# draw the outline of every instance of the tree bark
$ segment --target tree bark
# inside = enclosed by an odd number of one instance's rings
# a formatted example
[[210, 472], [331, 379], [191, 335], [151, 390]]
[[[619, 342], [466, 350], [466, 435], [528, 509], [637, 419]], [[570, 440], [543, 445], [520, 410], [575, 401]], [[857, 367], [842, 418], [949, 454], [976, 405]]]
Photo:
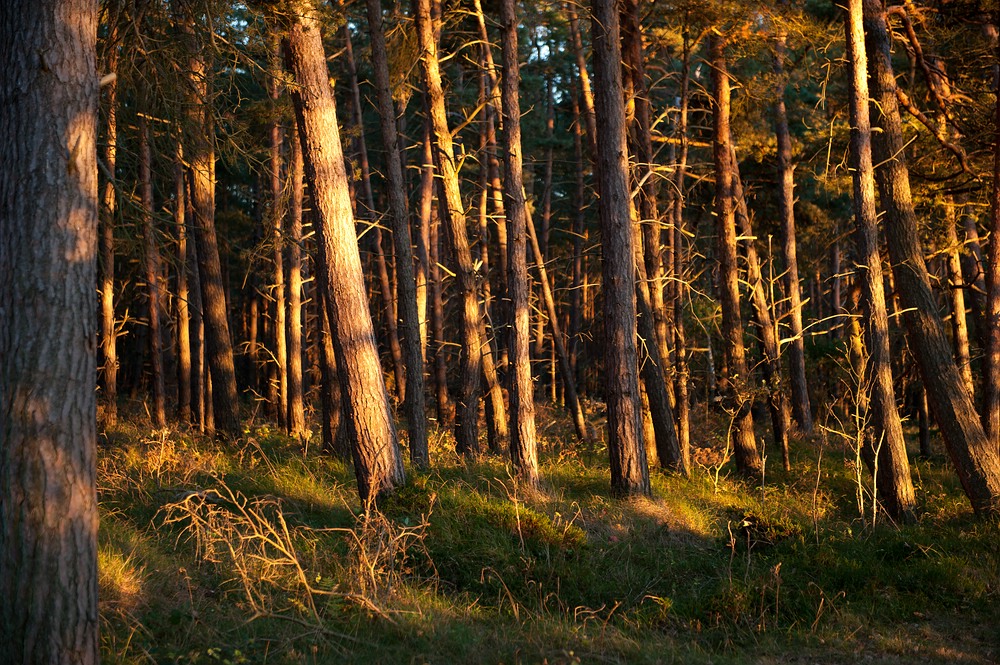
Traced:
[[602, 237], [602, 263], [604, 294], [605, 342], [605, 385], [608, 419], [608, 445], [610, 460], [612, 494], [619, 496], [645, 495], [650, 493], [648, 466], [642, 432], [641, 409], [637, 371], [638, 361], [636, 342], [635, 247], [632, 228], [625, 115], [622, 86], [620, 33], [617, 3], [613, 0], [592, 0], [592, 37], [596, 90], [595, 98], [597, 171], [600, 185], [599, 214]]
[[382, 137], [386, 155], [386, 169], [391, 221], [397, 261], [396, 268], [406, 371], [406, 399], [404, 404], [409, 426], [408, 430], [411, 462], [417, 467], [426, 467], [429, 463], [424, 383], [424, 372], [416, 291], [406, 195], [406, 188], [398, 144], [395, 106], [392, 97], [380, 0], [367, 0], [366, 5], [372, 45], [372, 58]]
[[[107, 425], [114, 425], [117, 420], [117, 378], [119, 369], [117, 351], [117, 330], [115, 326], [114, 276], [115, 272], [114, 229], [117, 208], [116, 177], [118, 122], [118, 93], [117, 80], [112, 80], [107, 86], [107, 106], [106, 135], [102, 158], [107, 169], [107, 179], [103, 186], [99, 224], [100, 290], [101, 299], [100, 336], [103, 362], [104, 396], [103, 422]], [[111, 24], [107, 41], [109, 45], [106, 66], [109, 73], [117, 73], [119, 57], [116, 26]]]
[[[987, 248], [985, 267], [986, 292], [984, 316], [985, 340], [982, 388], [982, 419], [987, 437], [995, 450], [1000, 450], [1000, 93], [998, 93], [995, 107], [994, 130], [994, 155], [991, 181], [989, 231], [990, 241]], [[1000, 57], [1000, 44], [994, 51]]]
[[876, 485], [880, 501], [895, 519], [911, 519], [915, 499], [901, 423], [897, 408], [892, 377], [889, 333], [882, 267], [879, 249], [874, 174], [872, 155], [866, 54], [862, 24], [862, 0], [850, 0], [845, 18], [847, 51], [851, 75], [850, 99], [851, 131], [851, 167], [853, 171], [853, 195], [855, 222], [856, 275], [861, 284], [861, 291], [867, 352], [867, 359], [863, 359], [860, 392], [866, 395], [870, 431], [865, 435], [866, 456], [870, 466], [876, 467]]
[[189, 253], [186, 209], [187, 205], [182, 142], [178, 141], [176, 148], [175, 165], [175, 198], [174, 221], [176, 227], [177, 239], [176, 273], [177, 277], [177, 306], [178, 374], [178, 418], [181, 425], [186, 426], [192, 422], [192, 383], [192, 349], [190, 331], [190, 291], [188, 277]]
[[730, 111], [730, 90], [724, 42], [718, 35], [710, 35], [709, 40], [709, 57], [712, 70], [714, 137], [714, 156], [716, 180], [715, 202], [722, 325], [725, 361], [729, 370], [728, 383], [728, 395], [734, 419], [732, 434], [736, 466], [741, 473], [751, 478], [760, 476], [762, 466], [756, 444], [751, 406], [753, 400], [748, 388], [749, 375], [745, 357], [737, 268], [737, 248], [734, 206], [734, 171], [729, 121]]
[[355, 467], [361, 500], [366, 509], [379, 497], [391, 492], [405, 481], [392, 414], [379, 361], [373, 327], [364, 288], [364, 280], [351, 208], [333, 93], [330, 85], [317, 11], [311, 0], [298, 0], [289, 4], [291, 20], [285, 44], [286, 62], [298, 85], [292, 92], [307, 177], [319, 222], [317, 227], [319, 283], [325, 294]]
[[953, 348], [960, 373], [970, 395], [974, 396], [974, 382], [972, 373], [969, 334], [967, 325], [965, 295], [960, 253], [961, 245], [958, 240], [956, 225], [956, 205], [953, 195], [947, 195], [944, 205], [944, 217], [945, 237], [948, 247], [946, 256], [948, 273], [948, 292], [952, 313]]
[[305, 437], [306, 426], [304, 409], [302, 323], [302, 255], [304, 179], [304, 166], [298, 129], [293, 127], [289, 161], [290, 165], [289, 232], [287, 271], [287, 298], [288, 314], [286, 322], [288, 393], [288, 413], [287, 418], [289, 434], [293, 437], [301, 439]]
[[790, 341], [788, 348], [793, 417], [803, 432], [811, 433], [813, 425], [806, 373], [801, 299], [799, 282], [794, 207], [794, 166], [792, 162], [792, 148], [784, 98], [786, 83], [784, 75], [784, 62], [786, 51], [784, 31], [777, 36], [774, 70], [779, 82], [775, 106], [775, 128], [777, 140], [777, 157], [780, 182], [779, 215], [781, 222], [782, 248], [785, 265], [784, 279], [788, 300]]
[[4, 44], [5, 64], [0, 74], [0, 126], [5, 137], [0, 146], [4, 175], [0, 180], [0, 468], [0, 632], [5, 662], [86, 665], [98, 663], [98, 607], [96, 457], [97, 441], [95, 392], [97, 324], [95, 302], [98, 213], [97, 147], [98, 78], [96, 74], [97, 3], [72, 0], [8, 1], [0, 5], [0, 43]]
[[272, 106], [272, 117], [269, 122], [269, 155], [267, 173], [269, 180], [269, 194], [266, 223], [270, 228], [272, 256], [272, 282], [269, 288], [271, 298], [273, 351], [276, 365], [276, 391], [277, 403], [273, 405], [279, 426], [288, 431], [288, 373], [287, 318], [284, 259], [284, 222], [285, 212], [281, 205], [283, 186], [281, 175], [281, 149], [283, 138], [277, 115], [279, 94], [278, 82], [280, 62], [280, 45], [275, 38], [272, 47], [268, 91]]
[[139, 143], [139, 177], [143, 241], [143, 253], [148, 309], [147, 325], [148, 329], [153, 407], [152, 413], [153, 423], [156, 428], [166, 428], [165, 379], [164, 375], [161, 321], [161, 297], [160, 290], [161, 262], [154, 220], [154, 211], [152, 173], [152, 162], [148, 121], [145, 115], [140, 113], [138, 119]]
[[986, 435], [952, 355], [931, 288], [918, 235], [918, 227], [910, 191], [899, 112], [891, 63], [890, 40], [884, 11], [878, 0], [863, 0], [864, 26], [872, 99], [880, 131], [873, 135], [873, 160], [882, 165], [874, 172], [885, 212], [887, 242], [894, 267], [896, 286], [902, 302], [909, 343], [920, 369], [930, 406], [963, 486], [977, 514], [994, 514], [1000, 511], [1000, 450]]

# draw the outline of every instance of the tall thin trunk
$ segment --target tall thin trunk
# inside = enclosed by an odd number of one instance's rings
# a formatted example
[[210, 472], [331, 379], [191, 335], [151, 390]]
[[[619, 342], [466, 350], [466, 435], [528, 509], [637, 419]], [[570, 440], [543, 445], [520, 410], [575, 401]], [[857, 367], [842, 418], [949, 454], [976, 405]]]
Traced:
[[464, 208], [459, 183], [451, 132], [448, 124], [429, 0], [413, 0], [421, 53], [421, 62], [436, 150], [435, 163], [439, 173], [444, 197], [439, 203], [444, 214], [449, 243], [454, 253], [456, 280], [462, 301], [461, 385], [457, 415], [456, 447], [461, 454], [478, 454], [478, 407], [482, 361], [481, 314], [478, 299], [477, 277], [469, 246]]
[[417, 301], [405, 184], [396, 129], [396, 118], [389, 77], [388, 60], [382, 22], [381, 0], [367, 0], [367, 12], [372, 44], [372, 58], [382, 137], [386, 153], [386, 168], [392, 229], [395, 247], [398, 296], [400, 308], [406, 369], [406, 399], [404, 406], [407, 414], [411, 463], [419, 467], [426, 467], [429, 462], [424, 383], [424, 372]]
[[288, 314], [286, 322], [288, 393], [288, 429], [291, 437], [302, 438], [305, 434], [304, 392], [302, 360], [303, 356], [302, 333], [302, 250], [303, 229], [302, 224], [304, 189], [304, 167], [300, 141], [297, 136], [297, 127], [292, 130], [289, 161], [290, 167], [290, 181], [287, 272], [287, 298]]
[[501, 90], [503, 125], [504, 188], [505, 206], [510, 235], [509, 256], [509, 295], [511, 300], [510, 371], [511, 427], [510, 448], [511, 460], [518, 472], [527, 483], [534, 485], [538, 482], [537, 448], [534, 409], [534, 389], [531, 372], [530, 339], [529, 284], [526, 256], [527, 244], [527, 211], [525, 206], [522, 169], [517, 28], [518, 24], [515, 8], [515, 0], [502, 0], [500, 10], [501, 48], [503, 67]]
[[[107, 179], [104, 183], [101, 198], [99, 225], [100, 292], [101, 296], [100, 339], [103, 358], [103, 404], [103, 419], [105, 424], [114, 425], [117, 420], [117, 380], [119, 367], [117, 352], [117, 330], [115, 326], [114, 276], [115, 272], [114, 239], [114, 228], [117, 206], [116, 183], [114, 179], [116, 175], [118, 122], [118, 89], [116, 80], [112, 80], [106, 87], [107, 99], [106, 135], [102, 158], [107, 169]], [[118, 67], [117, 30], [112, 22], [107, 40], [111, 47], [108, 52], [106, 67], [108, 72], [115, 73]]]
[[734, 171], [729, 121], [730, 111], [730, 90], [724, 40], [716, 35], [709, 35], [709, 57], [712, 70], [714, 137], [714, 155], [716, 182], [715, 202], [722, 322], [725, 361], [729, 371], [727, 391], [734, 420], [732, 431], [733, 445], [737, 470], [749, 477], [759, 477], [762, 467], [756, 444], [751, 406], [753, 399], [749, 391], [749, 377], [745, 354], [737, 269], [737, 246], [734, 207]]
[[791, 418], [783, 385], [778, 343], [778, 331], [773, 319], [756, 246], [756, 241], [744, 194], [737, 158], [734, 151], [732, 158], [733, 172], [733, 190], [736, 206], [736, 216], [739, 227], [739, 234], [743, 239], [747, 269], [746, 280], [748, 284], [753, 316], [758, 328], [764, 357], [762, 367], [766, 387], [774, 441], [781, 452], [784, 471], [790, 470], [788, 437], [791, 426]]
[[612, 493], [619, 496], [650, 494], [648, 466], [642, 432], [641, 407], [637, 372], [635, 247], [632, 229], [625, 114], [622, 85], [619, 17], [615, 0], [592, 0], [592, 36], [596, 89], [594, 104], [596, 126], [595, 137], [598, 176], [600, 185], [599, 213], [602, 236], [602, 260], [604, 295], [605, 343], [604, 381], [608, 416], [608, 442]]
[[208, 68], [203, 55], [208, 49], [201, 48], [195, 33], [193, 16], [194, 8], [189, 6], [187, 14], [179, 22], [189, 57], [187, 71], [188, 116], [187, 143], [190, 153], [191, 193], [201, 292], [202, 314], [205, 328], [206, 358], [213, 379], [212, 410], [213, 420], [219, 431], [231, 436], [238, 436], [241, 430], [233, 351], [231, 342], [221, 264], [215, 226], [215, 136], [209, 97], [207, 77]]
[[189, 256], [187, 222], [187, 200], [184, 173], [182, 142], [178, 141], [176, 148], [175, 165], [175, 199], [174, 220], [177, 236], [177, 255], [176, 259], [177, 293], [178, 385], [178, 420], [184, 427], [192, 422], [192, 387], [191, 383], [192, 371], [192, 349], [190, 331], [190, 291], [188, 279]]
[[443, 298], [444, 288], [442, 270], [440, 265], [442, 240], [440, 236], [441, 220], [444, 213], [438, 210], [431, 223], [430, 232], [430, 277], [432, 290], [431, 317], [431, 324], [434, 350], [433, 355], [435, 392], [437, 416], [440, 426], [449, 429], [454, 425], [455, 408], [450, 398], [447, 379], [447, 341], [445, 335], [445, 318]]
[[[205, 367], [205, 334], [202, 304], [202, 294], [196, 243], [188, 243], [188, 254], [186, 267], [190, 280], [190, 310], [191, 314], [190, 325], [192, 348], [191, 356], [192, 360], [191, 380], [193, 420], [198, 426], [199, 431], [204, 433], [206, 428], [205, 390], [204, 379], [206, 374]], [[185, 170], [186, 212], [189, 236], [193, 226], [194, 211], [190, 173]]]
[[[982, 391], [982, 419], [987, 436], [995, 449], [1000, 450], [1000, 93], [998, 93], [995, 107], [994, 130], [994, 149], [990, 201], [989, 234], [990, 240], [985, 258], [986, 299], [984, 313], [984, 353]], [[994, 50], [1000, 62], [1000, 44]]]
[[0, 313], [0, 555], [0, 631], [4, 662], [88, 665], [99, 663], [96, 458], [97, 444], [95, 379], [97, 326], [95, 302], [98, 215], [97, 138], [98, 82], [96, 74], [97, 3], [73, 0], [4, 2], [0, 7], [0, 43], [4, 44], [4, 66], [0, 74], [0, 125], [5, 129], [0, 154], [4, 175], [0, 180]]
[[569, 343], [568, 354], [573, 384], [583, 389], [583, 365], [580, 361], [584, 315], [584, 294], [583, 247], [586, 219], [585, 207], [586, 193], [584, 178], [583, 129], [576, 94], [571, 95], [574, 116], [573, 129], [575, 173], [573, 232], [572, 276], [570, 302]]
[[780, 181], [779, 214], [781, 222], [782, 248], [785, 265], [784, 279], [788, 301], [790, 342], [788, 346], [793, 417], [804, 433], [811, 433], [813, 424], [806, 372], [801, 299], [799, 281], [794, 208], [794, 166], [792, 160], [792, 149], [786, 108], [784, 99], [786, 83], [784, 75], [784, 66], [786, 37], [784, 32], [780, 32], [777, 37], [774, 70], [779, 82], [779, 88], [776, 92], [775, 113], [775, 128], [777, 140], [777, 158]]
[[675, 398], [678, 440], [685, 466], [691, 469], [690, 454], [690, 432], [689, 371], [684, 320], [684, 305], [688, 295], [687, 269], [688, 257], [686, 248], [684, 212], [685, 208], [686, 180], [689, 144], [688, 135], [688, 122], [690, 75], [690, 39], [685, 25], [681, 61], [680, 105], [677, 124], [679, 147], [678, 161], [675, 168], [673, 208], [674, 256], [673, 322], [675, 346], [674, 359]]
[[944, 206], [944, 217], [945, 237], [948, 247], [946, 256], [948, 273], [948, 287], [952, 316], [952, 330], [954, 351], [961, 375], [970, 395], [974, 395], [974, 384], [971, 365], [969, 335], [967, 323], [965, 296], [960, 253], [961, 249], [957, 234], [955, 201], [953, 195], [947, 195]]
[[[382, 228], [378, 223], [372, 227], [372, 246], [375, 251], [376, 266], [379, 290], [383, 306], [383, 316], [386, 328], [395, 384], [395, 392], [402, 403], [406, 399], [406, 379], [397, 323], [397, 307], [395, 294], [392, 289], [383, 242]], [[361, 97], [349, 23], [344, 24], [345, 54], [351, 93], [353, 121], [357, 132], [356, 144], [360, 162], [362, 202], [366, 209], [364, 215], [357, 216], [375, 221], [377, 216], [374, 200], [367, 143], [365, 138]], [[405, 199], [405, 190], [398, 193]], [[395, 111], [393, 107], [391, 118], [395, 119]]]
[[165, 382], [163, 362], [161, 319], [161, 297], [160, 290], [161, 262], [154, 220], [154, 211], [150, 135], [147, 117], [140, 112], [138, 120], [139, 136], [139, 176], [143, 234], [143, 246], [144, 268], [148, 306], [148, 330], [153, 406], [152, 414], [154, 427], [161, 428], [166, 426]]
[[430, 231], [433, 213], [434, 185], [434, 164], [429, 122], [425, 121], [423, 130], [420, 185], [418, 191], [418, 228], [416, 236], [416, 293], [418, 312], [420, 323], [420, 335], [422, 356], [426, 364], [428, 357], [429, 322], [431, 318], [430, 309], [428, 305], [430, 285], [430, 274], [432, 267], [430, 255]]
[[268, 81], [268, 90], [272, 105], [272, 117], [269, 122], [269, 157], [267, 170], [269, 181], [269, 195], [266, 220], [271, 229], [273, 273], [270, 287], [272, 311], [272, 333], [273, 351], [276, 364], [276, 387], [277, 403], [273, 405], [277, 415], [278, 424], [288, 432], [288, 371], [287, 316], [284, 259], [284, 246], [285, 242], [284, 225], [285, 211], [281, 205], [283, 186], [281, 175], [281, 149], [283, 138], [277, 115], [277, 104], [279, 96], [278, 80], [280, 63], [279, 44], [275, 38], [272, 48], [271, 72]]
[[882, 205], [885, 209], [887, 243], [893, 264], [897, 291], [901, 297], [909, 344], [918, 363], [930, 406], [963, 486], [976, 512], [982, 514], [1000, 512], [1000, 451], [994, 441], [987, 437], [953, 357], [937, 308], [924, 261], [909, 184], [900, 118], [891, 63], [890, 40], [884, 11], [879, 0], [863, 0], [864, 32], [869, 60], [872, 103], [881, 131], [873, 134], [873, 160], [881, 165], [875, 173]]
[[380, 496], [391, 492], [405, 480], [392, 413], [380, 366], [373, 327], [364, 288], [364, 280], [347, 185], [348, 181], [342, 153], [333, 91], [330, 85], [317, 10], [311, 0], [298, 0], [292, 3], [290, 24], [285, 44], [286, 63], [297, 84], [292, 92], [307, 177], [318, 220], [317, 235], [319, 248], [317, 264], [320, 287], [325, 293], [355, 466], [361, 500], [366, 507]]

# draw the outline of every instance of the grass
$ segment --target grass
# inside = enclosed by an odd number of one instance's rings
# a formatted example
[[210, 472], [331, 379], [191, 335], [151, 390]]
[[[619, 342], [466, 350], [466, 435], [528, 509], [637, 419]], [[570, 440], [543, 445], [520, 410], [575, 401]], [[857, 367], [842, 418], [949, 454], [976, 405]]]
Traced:
[[918, 460], [914, 468], [922, 515], [916, 524], [900, 526], [858, 511], [854, 452], [813, 441], [795, 440], [791, 474], [771, 463], [764, 484], [737, 479], [721, 452], [725, 422], [701, 413], [697, 470], [689, 480], [653, 471], [653, 499], [611, 500], [605, 451], [599, 444], [573, 445], [559, 416], [543, 407], [542, 486], [522, 487], [503, 458], [463, 461], [450, 452], [450, 436], [436, 434], [431, 472], [409, 470], [408, 483], [375, 514], [361, 515], [351, 467], [314, 451], [304, 458], [298, 443], [265, 426], [252, 430], [237, 444], [215, 443], [184, 431], [151, 432], [136, 417], [105, 433], [99, 456], [102, 658], [109, 663], [549, 663], [935, 662], [986, 663], [1000, 660], [1000, 534], [995, 523], [976, 521], [945, 459]]

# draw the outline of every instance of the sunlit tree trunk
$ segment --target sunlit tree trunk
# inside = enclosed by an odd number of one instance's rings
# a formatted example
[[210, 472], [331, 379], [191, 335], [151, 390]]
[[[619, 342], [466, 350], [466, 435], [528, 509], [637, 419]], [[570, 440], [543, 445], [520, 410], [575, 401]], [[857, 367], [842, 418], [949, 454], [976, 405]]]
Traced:
[[14, 1], [0, 3], [0, 41], [4, 46], [4, 65], [0, 73], [0, 125], [5, 135], [0, 147], [0, 276], [0, 490], [0, 660], [11, 663], [96, 665], [98, 661], [98, 609], [96, 456], [97, 442], [95, 385], [97, 325], [94, 291], [97, 280], [98, 179], [96, 137], [99, 92], [96, 61], [97, 3], [74, 0]]
[[909, 184], [900, 118], [891, 63], [890, 40], [884, 10], [878, 0], [863, 0], [864, 33], [869, 62], [872, 105], [880, 131], [873, 133], [873, 160], [881, 166], [875, 172], [881, 203], [885, 210], [885, 227], [890, 256], [893, 262], [896, 288], [903, 305], [908, 340], [919, 368], [930, 406], [963, 486], [976, 512], [982, 514], [1000, 512], [1000, 449], [986, 435], [953, 357], [937, 308], [924, 261]]
[[642, 430], [637, 369], [636, 329], [635, 250], [632, 228], [625, 115], [622, 84], [619, 18], [617, 4], [614, 0], [592, 0], [592, 40], [594, 53], [596, 133], [597, 170], [600, 186], [599, 213], [602, 236], [602, 259], [604, 298], [605, 342], [604, 385], [607, 400], [608, 432], [612, 492], [619, 496], [643, 495], [650, 492], [649, 475]]
[[[986, 298], [984, 316], [984, 353], [982, 391], [982, 418], [987, 436], [995, 449], [1000, 450], [1000, 92], [995, 103], [994, 134], [994, 148], [990, 202], [989, 232], [990, 238], [985, 258]], [[1000, 46], [994, 48], [996, 55], [1000, 58]]]
[[182, 143], [178, 141], [174, 163], [175, 171], [174, 175], [175, 193], [174, 221], [176, 229], [177, 251], [176, 257], [177, 299], [176, 316], [178, 351], [177, 375], [178, 387], [178, 398], [177, 411], [180, 424], [186, 426], [192, 422], [192, 387], [191, 383], [192, 371], [192, 349], [190, 331], [190, 292], [188, 276], [189, 251], [186, 209], [187, 201], [184, 172]]
[[287, 296], [288, 314], [286, 322], [287, 330], [286, 336], [288, 351], [288, 429], [291, 436], [301, 438], [305, 436], [305, 417], [304, 406], [302, 325], [302, 254], [301, 247], [303, 234], [304, 166], [297, 126], [292, 131], [289, 162], [290, 170], [289, 222], [288, 227]]
[[954, 197], [948, 194], [944, 206], [944, 220], [945, 240], [947, 244], [948, 293], [952, 314], [951, 324], [955, 357], [963, 380], [970, 394], [974, 396], [974, 383], [972, 374], [969, 335], [967, 323], [964, 284], [961, 262], [961, 249], [956, 228], [956, 207]]
[[[102, 159], [107, 170], [101, 198], [99, 243], [100, 275], [99, 289], [101, 298], [100, 339], [103, 361], [103, 420], [106, 425], [115, 425], [117, 418], [117, 378], [118, 374], [117, 333], [115, 322], [114, 276], [115, 272], [114, 230], [117, 207], [116, 176], [118, 129], [118, 80], [112, 80], [106, 87], [106, 129], [105, 144], [102, 151]], [[112, 22], [109, 26], [109, 33], [105, 41], [109, 46], [105, 65], [108, 73], [116, 73], [119, 59], [116, 25]]]

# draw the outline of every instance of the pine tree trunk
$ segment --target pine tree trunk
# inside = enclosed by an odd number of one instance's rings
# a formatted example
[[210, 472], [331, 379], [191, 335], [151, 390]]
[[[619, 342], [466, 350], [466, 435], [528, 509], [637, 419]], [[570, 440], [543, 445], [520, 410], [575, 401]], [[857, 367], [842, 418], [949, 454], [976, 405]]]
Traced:
[[178, 418], [181, 425], [186, 426], [192, 422], [192, 349], [190, 331], [190, 292], [188, 276], [189, 255], [187, 221], [187, 201], [184, 172], [184, 163], [182, 143], [178, 142], [176, 147], [175, 166], [175, 201], [174, 220], [177, 236], [176, 272], [177, 276], [177, 296], [178, 382]]
[[316, 300], [320, 322], [319, 334], [321, 382], [321, 431], [323, 448], [340, 460], [350, 460], [352, 455], [350, 442], [343, 419], [342, 393], [338, 373], [327, 308], [322, 288], [318, 288]]
[[317, 11], [310, 0], [291, 2], [291, 21], [285, 46], [286, 63], [297, 84], [292, 92], [307, 177], [318, 219], [317, 236], [319, 250], [316, 264], [320, 287], [325, 294], [355, 467], [362, 503], [367, 507], [380, 496], [390, 493], [405, 481], [392, 414], [379, 361], [373, 327], [364, 288], [364, 280], [351, 208], [333, 93], [330, 85]]
[[432, 266], [430, 254], [430, 232], [433, 216], [434, 182], [434, 166], [429, 124], [425, 120], [423, 133], [420, 183], [418, 193], [418, 221], [419, 227], [416, 240], [417, 261], [416, 266], [416, 293], [419, 318], [422, 356], [426, 364], [429, 360], [428, 347], [431, 309], [429, 305], [430, 277]]
[[789, 310], [789, 332], [792, 339], [788, 346], [792, 395], [792, 415], [803, 432], [811, 433], [813, 425], [806, 373], [801, 299], [799, 282], [794, 209], [794, 166], [792, 162], [792, 149], [784, 97], [786, 83], [784, 75], [785, 35], [782, 31], [777, 38], [774, 68], [780, 86], [776, 92], [775, 115], [775, 128], [777, 139], [777, 156], [780, 181], [779, 214], [781, 222], [782, 247], [785, 266], [784, 278]]
[[648, 465], [642, 433], [641, 407], [637, 372], [638, 356], [636, 347], [635, 252], [631, 215], [625, 116], [622, 87], [620, 33], [617, 3], [613, 0], [592, 0], [592, 38], [597, 96], [594, 101], [596, 131], [592, 135], [596, 140], [597, 171], [600, 185], [599, 213], [602, 236], [602, 261], [604, 296], [605, 342], [604, 382], [608, 417], [608, 447], [610, 459], [612, 493], [618, 496], [644, 495], [650, 492]]
[[1000, 512], [1000, 449], [986, 435], [953, 357], [930, 285], [918, 234], [918, 226], [910, 193], [902, 132], [891, 62], [890, 41], [885, 14], [878, 0], [863, 0], [864, 32], [869, 59], [872, 105], [881, 130], [873, 135], [873, 160], [881, 165], [875, 172], [881, 202], [886, 211], [885, 226], [890, 256], [893, 263], [897, 291], [902, 301], [908, 341], [918, 363], [930, 406], [963, 486], [976, 512], [980, 514]]
[[448, 124], [429, 0], [413, 0], [421, 53], [421, 61], [436, 149], [435, 160], [444, 196], [440, 202], [449, 242], [454, 253], [456, 280], [462, 301], [461, 360], [461, 380], [456, 429], [456, 446], [459, 453], [473, 455], [479, 454], [478, 427], [478, 406], [482, 365], [481, 313], [478, 300], [477, 278], [469, 247], [465, 216], [451, 134]]
[[166, 424], [165, 384], [163, 360], [161, 321], [161, 302], [160, 287], [161, 263], [154, 221], [152, 170], [152, 162], [148, 122], [145, 115], [140, 113], [138, 119], [139, 143], [139, 177], [142, 221], [144, 270], [145, 276], [148, 307], [148, 331], [153, 407], [152, 411], [153, 423], [156, 428], [164, 428]]
[[437, 415], [440, 426], [449, 429], [454, 426], [455, 408], [450, 399], [447, 378], [447, 358], [445, 330], [443, 294], [444, 288], [442, 271], [439, 262], [441, 258], [441, 247], [440, 228], [442, 224], [440, 217], [444, 215], [438, 211], [431, 223], [430, 234], [430, 277], [432, 289], [431, 322], [434, 352], [433, 352], [436, 405]]
[[70, 0], [0, 3], [0, 43], [4, 44], [4, 66], [0, 72], [0, 126], [5, 131], [0, 151], [5, 176], [0, 179], [0, 360], [0, 646], [4, 662], [88, 665], [99, 663], [98, 642], [97, 500], [96, 485], [96, 344], [98, 327], [95, 304], [98, 214], [97, 141], [98, 84], [96, 56], [97, 3]]
[[714, 140], [714, 155], [716, 182], [715, 202], [722, 324], [725, 361], [729, 371], [727, 391], [734, 420], [732, 431], [733, 445], [737, 469], [746, 476], [753, 478], [760, 475], [762, 467], [756, 444], [751, 406], [753, 400], [748, 388], [749, 375], [745, 357], [737, 268], [737, 248], [734, 206], [734, 171], [729, 123], [730, 109], [730, 89], [724, 42], [718, 35], [711, 35], [709, 39], [709, 56], [712, 69]]
[[372, 58], [382, 137], [386, 153], [386, 170], [391, 222], [397, 260], [398, 300], [400, 307], [406, 370], [405, 410], [407, 414], [411, 463], [418, 467], [427, 467], [429, 462], [424, 383], [424, 371], [416, 290], [405, 185], [396, 129], [395, 105], [392, 97], [380, 0], [367, 0], [367, 13], [372, 43]]
[[954, 353], [963, 380], [969, 392], [970, 396], [974, 395], [974, 383], [972, 374], [969, 335], [967, 323], [965, 296], [960, 253], [961, 249], [957, 236], [955, 201], [953, 195], [947, 195], [944, 207], [945, 239], [948, 245], [946, 257], [947, 261], [949, 298], [952, 314], [952, 326]]
[[188, 13], [181, 21], [182, 36], [186, 44], [189, 58], [187, 76], [188, 113], [187, 144], [190, 156], [191, 194], [201, 292], [202, 314], [205, 331], [205, 356], [213, 381], [211, 419], [221, 432], [234, 437], [239, 435], [241, 431], [233, 352], [229, 329], [225, 294], [215, 226], [215, 166], [214, 133], [207, 78], [207, 66], [194, 29], [193, 8], [189, 7]]
[[[982, 419], [987, 437], [995, 450], [1000, 450], [1000, 92], [995, 102], [994, 134], [994, 148], [990, 202], [989, 234], [990, 240], [985, 258], [986, 301], [984, 311], [984, 353], [982, 391]], [[1000, 45], [994, 51], [1000, 58]]]
[[271, 72], [268, 81], [268, 91], [272, 104], [272, 117], [269, 123], [269, 157], [267, 171], [269, 182], [269, 195], [266, 223], [271, 229], [273, 270], [270, 288], [272, 311], [272, 333], [273, 351], [276, 364], [276, 389], [277, 403], [273, 405], [279, 426], [288, 431], [288, 372], [287, 317], [284, 260], [284, 222], [285, 212], [281, 205], [283, 186], [281, 175], [281, 148], [283, 140], [281, 128], [277, 119], [279, 92], [278, 86], [280, 46], [276, 40], [272, 46]]
[[304, 167], [297, 127], [292, 130], [289, 161], [290, 167], [289, 232], [287, 271], [287, 303], [288, 309], [286, 338], [288, 351], [287, 355], [288, 381], [288, 429], [291, 436], [300, 439], [304, 438], [306, 429], [304, 408], [302, 324], [302, 243], [303, 229]]
[[[118, 375], [117, 334], [115, 317], [114, 277], [115, 273], [114, 228], [117, 208], [116, 175], [118, 128], [118, 89], [116, 79], [107, 84], [107, 112], [105, 144], [102, 156], [108, 179], [104, 182], [101, 203], [99, 226], [99, 251], [100, 273], [99, 289], [101, 296], [100, 339], [103, 362], [104, 396], [103, 421], [105, 425], [114, 425], [117, 420], [117, 379]], [[118, 68], [118, 49], [112, 45], [108, 52], [106, 66], [107, 73], [116, 73]], [[107, 41], [113, 45], [117, 40], [117, 26], [111, 25]]]
[[576, 95], [571, 95], [574, 114], [573, 132], [575, 164], [575, 173], [573, 233], [572, 275], [570, 301], [569, 344], [568, 354], [572, 383], [582, 391], [584, 388], [584, 364], [580, 362], [584, 316], [584, 295], [583, 244], [586, 225], [586, 215], [585, 211], [586, 193], [584, 180], [583, 131]]

